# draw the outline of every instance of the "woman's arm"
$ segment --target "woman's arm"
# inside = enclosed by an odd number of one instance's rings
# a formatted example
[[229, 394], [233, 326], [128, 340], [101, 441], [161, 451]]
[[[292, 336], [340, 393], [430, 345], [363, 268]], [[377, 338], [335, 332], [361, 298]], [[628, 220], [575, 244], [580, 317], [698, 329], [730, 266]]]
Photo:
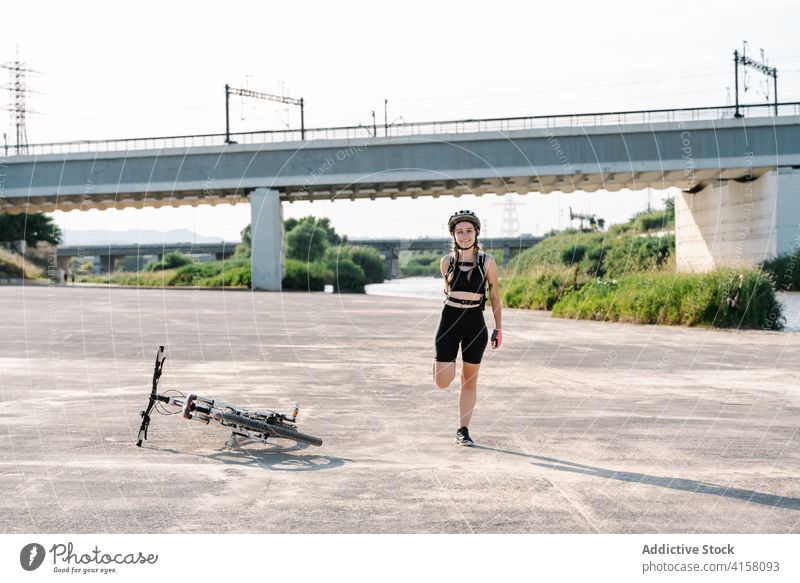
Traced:
[[501, 304], [499, 290], [499, 272], [494, 258], [490, 256], [486, 260], [487, 274], [487, 282], [489, 289], [490, 300], [495, 323], [495, 327], [498, 331], [502, 329], [501, 320]]
[[441, 259], [440, 264], [440, 272], [441, 272], [445, 287], [444, 288], [444, 293], [447, 294], [449, 290], [448, 291], [447, 273], [449, 266], [449, 260], [450, 256], [446, 255]]

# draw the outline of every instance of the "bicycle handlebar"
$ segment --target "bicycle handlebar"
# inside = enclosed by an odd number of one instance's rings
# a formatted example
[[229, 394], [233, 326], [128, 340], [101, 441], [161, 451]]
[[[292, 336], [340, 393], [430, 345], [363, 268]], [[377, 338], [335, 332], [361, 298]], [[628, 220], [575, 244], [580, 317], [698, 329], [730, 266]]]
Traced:
[[164, 362], [166, 358], [164, 354], [164, 346], [160, 346], [156, 356], [151, 392], [146, 409], [140, 412], [142, 420], [137, 439], [136, 446], [141, 447], [143, 440], [147, 440], [147, 432], [151, 419], [150, 414], [156, 402], [166, 399], [159, 396], [157, 392], [158, 382], [162, 373]]

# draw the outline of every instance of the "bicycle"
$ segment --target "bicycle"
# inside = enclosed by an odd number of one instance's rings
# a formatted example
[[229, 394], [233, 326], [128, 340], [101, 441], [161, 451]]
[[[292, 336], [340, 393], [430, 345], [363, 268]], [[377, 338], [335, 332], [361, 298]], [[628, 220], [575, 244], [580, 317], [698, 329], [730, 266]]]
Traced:
[[[231, 435], [226, 445], [230, 448], [237, 446], [237, 436], [247, 438], [266, 443], [269, 438], [281, 438], [318, 446], [323, 445], [320, 438], [297, 431], [295, 423], [300, 410], [296, 404], [291, 416], [269, 410], [251, 410], [193, 394], [186, 396], [174, 389], [166, 391], [162, 394], [158, 394], [158, 383], [162, 374], [165, 359], [164, 346], [160, 346], [156, 356], [151, 392], [146, 409], [140, 412], [142, 420], [136, 443], [139, 448], [147, 436], [153, 410], [161, 414], [168, 415], [182, 413], [183, 418], [198, 421], [209, 425], [214, 424], [231, 430]], [[169, 412], [166, 407], [176, 408], [180, 411]], [[178, 394], [174, 396], [167, 395], [171, 390]]]

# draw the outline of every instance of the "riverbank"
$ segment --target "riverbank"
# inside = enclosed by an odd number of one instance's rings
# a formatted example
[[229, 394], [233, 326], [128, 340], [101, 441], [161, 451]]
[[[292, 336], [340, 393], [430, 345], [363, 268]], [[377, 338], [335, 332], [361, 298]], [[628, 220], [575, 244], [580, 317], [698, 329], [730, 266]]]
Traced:
[[[366, 287], [367, 294], [400, 297], [412, 297], [430, 299], [439, 299], [443, 298], [441, 279], [432, 277], [415, 277], [388, 281], [382, 284], [374, 284]], [[800, 292], [778, 292], [775, 297], [781, 302], [782, 312], [786, 320], [784, 331], [789, 332], [800, 332]]]

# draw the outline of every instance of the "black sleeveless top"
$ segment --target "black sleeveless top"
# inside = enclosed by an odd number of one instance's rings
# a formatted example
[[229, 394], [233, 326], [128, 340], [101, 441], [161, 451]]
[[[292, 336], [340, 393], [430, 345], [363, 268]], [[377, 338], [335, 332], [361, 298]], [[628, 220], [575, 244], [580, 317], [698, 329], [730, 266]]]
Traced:
[[450, 292], [457, 291], [484, 294], [485, 267], [479, 263], [472, 271], [471, 278], [468, 280], [469, 270], [462, 270], [461, 267], [472, 267], [475, 262], [456, 262], [454, 268], [455, 274], [454, 279], [450, 287]]

